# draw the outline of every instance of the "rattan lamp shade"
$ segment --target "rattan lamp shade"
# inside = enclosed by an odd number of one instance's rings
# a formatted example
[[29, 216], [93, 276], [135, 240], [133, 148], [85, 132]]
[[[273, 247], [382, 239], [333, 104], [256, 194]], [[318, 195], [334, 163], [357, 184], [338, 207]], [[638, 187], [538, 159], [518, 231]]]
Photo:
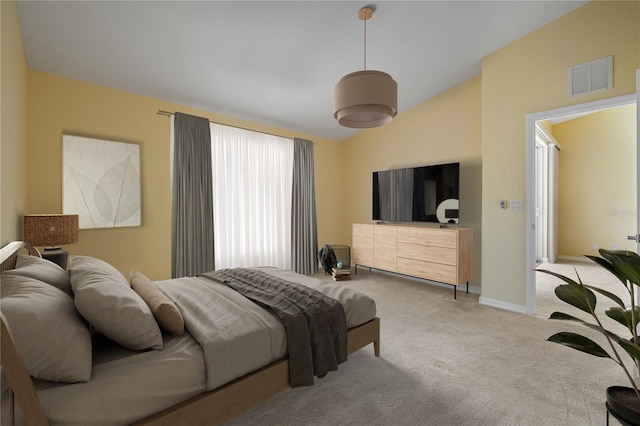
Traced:
[[47, 247], [59, 246], [78, 242], [79, 226], [79, 215], [49, 214], [39, 214], [37, 215], [26, 215], [23, 217], [24, 233], [24, 241], [35, 246], [49, 246]]

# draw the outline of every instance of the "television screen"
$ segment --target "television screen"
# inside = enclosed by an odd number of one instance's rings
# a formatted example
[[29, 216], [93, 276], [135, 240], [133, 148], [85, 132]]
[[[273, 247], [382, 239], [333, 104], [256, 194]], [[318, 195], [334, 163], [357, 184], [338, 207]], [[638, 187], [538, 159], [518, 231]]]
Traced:
[[373, 220], [400, 222], [420, 222], [459, 223], [459, 163], [437, 165], [373, 172]]

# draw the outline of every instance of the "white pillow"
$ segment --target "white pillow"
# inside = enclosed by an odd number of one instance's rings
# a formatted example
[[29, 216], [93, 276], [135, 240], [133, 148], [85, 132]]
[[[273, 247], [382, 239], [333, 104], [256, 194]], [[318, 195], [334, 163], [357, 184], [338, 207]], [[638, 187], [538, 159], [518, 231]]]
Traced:
[[3, 313], [14, 336], [16, 347], [24, 360], [30, 375], [40, 379], [59, 382], [87, 382], [91, 379], [92, 359], [91, 335], [88, 326], [76, 311], [71, 297], [53, 286], [29, 277], [2, 274], [0, 301]]
[[49, 284], [61, 290], [69, 295], [72, 295], [71, 287], [69, 277], [65, 270], [55, 263], [37, 256], [20, 255], [17, 257], [15, 269], [4, 271], [3, 274], [14, 275], [19, 275], [32, 278]]
[[75, 305], [82, 316], [99, 332], [124, 347], [136, 350], [149, 349], [162, 349], [163, 345], [162, 334], [150, 309], [140, 296], [133, 291], [128, 282], [122, 274], [112, 266], [102, 260], [86, 256], [71, 256], [69, 274], [73, 291], [75, 295]]

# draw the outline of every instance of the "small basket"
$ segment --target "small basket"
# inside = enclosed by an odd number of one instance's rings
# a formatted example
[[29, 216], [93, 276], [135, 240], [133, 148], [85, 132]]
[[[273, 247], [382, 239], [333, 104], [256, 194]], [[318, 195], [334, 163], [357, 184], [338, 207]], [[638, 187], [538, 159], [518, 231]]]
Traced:
[[330, 245], [333, 249], [336, 256], [337, 261], [343, 261], [343, 268], [350, 268], [350, 246], [344, 245]]

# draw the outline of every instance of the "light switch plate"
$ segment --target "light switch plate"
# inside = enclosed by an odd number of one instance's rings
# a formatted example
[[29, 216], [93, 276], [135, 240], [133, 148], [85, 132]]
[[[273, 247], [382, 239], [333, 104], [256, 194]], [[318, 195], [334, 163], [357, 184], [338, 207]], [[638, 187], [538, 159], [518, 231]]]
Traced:
[[510, 210], [514, 211], [518, 211], [522, 210], [522, 200], [511, 200], [510, 203]]

